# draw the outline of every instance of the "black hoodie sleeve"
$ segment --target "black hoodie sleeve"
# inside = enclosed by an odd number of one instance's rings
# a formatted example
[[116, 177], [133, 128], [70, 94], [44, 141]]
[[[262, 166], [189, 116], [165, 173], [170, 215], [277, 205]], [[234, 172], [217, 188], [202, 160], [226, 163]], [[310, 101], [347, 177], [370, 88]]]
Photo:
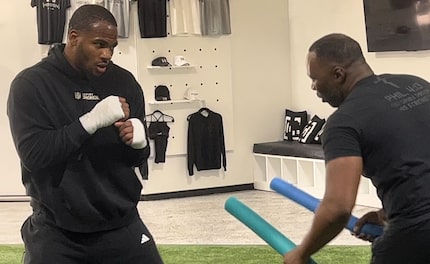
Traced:
[[53, 127], [52, 119], [56, 116], [48, 111], [45, 100], [56, 100], [40, 93], [40, 90], [35, 87], [37, 82], [33, 82], [26, 78], [21, 73], [12, 82], [7, 104], [7, 112], [9, 119], [13, 140], [22, 164], [26, 169], [30, 171], [44, 168], [64, 162], [71, 154], [79, 149], [84, 141], [90, 136], [83, 128], [78, 119], [69, 124], [65, 124], [60, 127]]

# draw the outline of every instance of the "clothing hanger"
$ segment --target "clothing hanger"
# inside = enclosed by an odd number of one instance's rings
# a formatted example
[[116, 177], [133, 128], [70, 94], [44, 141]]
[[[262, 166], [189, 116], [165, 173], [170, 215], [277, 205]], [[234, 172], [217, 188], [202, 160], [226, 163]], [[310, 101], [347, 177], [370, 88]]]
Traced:
[[187, 116], [187, 120], [190, 120], [191, 115], [198, 113], [205, 117], [208, 117], [210, 113], [211, 112], [212, 112], [209, 108], [205, 107], [201, 107], [198, 111], [194, 112], [194, 113]]
[[[174, 117], [170, 115], [165, 114], [159, 110], [155, 110], [151, 115], [155, 117], [158, 122], [160, 121], [165, 122], [174, 122]], [[158, 113], [158, 117], [157, 119], [157, 115]], [[161, 121], [160, 119], [161, 117]], [[167, 117], [167, 121], [166, 119]]]
[[[147, 122], [174, 122], [174, 117], [170, 115], [164, 114], [162, 111], [158, 110], [154, 110], [152, 113], [145, 116]], [[149, 117], [149, 121], [148, 119]]]
[[206, 118], [207, 117], [211, 114], [209, 113], [213, 113], [213, 111], [206, 107], [201, 107], [199, 110], [193, 113], [188, 115], [187, 117], [187, 121], [189, 121], [191, 116], [195, 114], [199, 114]]
[[212, 111], [210, 109], [206, 107], [203, 107], [198, 110], [198, 111], [202, 116], [207, 117], [210, 115], [208, 114]]

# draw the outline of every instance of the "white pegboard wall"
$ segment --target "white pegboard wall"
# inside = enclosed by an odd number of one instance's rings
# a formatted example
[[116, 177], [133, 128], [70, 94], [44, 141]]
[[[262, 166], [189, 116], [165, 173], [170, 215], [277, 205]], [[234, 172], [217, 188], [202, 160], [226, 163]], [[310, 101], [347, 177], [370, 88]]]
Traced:
[[[187, 116], [197, 111], [204, 106], [222, 115], [223, 121], [226, 150], [233, 150], [233, 104], [231, 78], [231, 65], [230, 40], [229, 36], [211, 37], [194, 36], [180, 37], [170, 37], [165, 38], [137, 39], [138, 77], [144, 91], [147, 102], [154, 101], [154, 90], [157, 85], [165, 85], [169, 88], [172, 104], [147, 104], [147, 115], [158, 109], [169, 115], [174, 116], [175, 122], [169, 124], [170, 130], [166, 155], [179, 155], [186, 154], [187, 132], [188, 127]], [[175, 100], [183, 100], [185, 92], [189, 88], [197, 90], [202, 101], [192, 102], [175, 102]], [[151, 66], [152, 60], [160, 56], [165, 57], [173, 66], [171, 67], [155, 68]], [[184, 56], [191, 67], [175, 67], [173, 58], [178, 55]]]

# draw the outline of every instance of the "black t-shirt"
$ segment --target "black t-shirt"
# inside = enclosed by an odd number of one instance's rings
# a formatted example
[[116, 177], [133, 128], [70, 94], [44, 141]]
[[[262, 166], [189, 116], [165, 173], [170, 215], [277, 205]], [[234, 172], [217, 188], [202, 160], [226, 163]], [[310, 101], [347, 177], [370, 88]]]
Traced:
[[140, 33], [142, 38], [159, 38], [167, 36], [167, 11], [166, 0], [138, 0], [138, 16]]
[[422, 228], [430, 229], [430, 84], [426, 81], [415, 76], [407, 75], [386, 75], [371, 76], [360, 81], [342, 104], [328, 119], [323, 136], [323, 145], [326, 161], [345, 156], [362, 156], [364, 164], [363, 176], [370, 178], [376, 188], [392, 227], [403, 228], [409, 226], [426, 223]]
[[46, 44], [61, 43], [63, 39], [64, 29], [66, 18], [66, 11], [70, 6], [70, 0], [31, 0], [31, 7], [37, 7], [37, 17], [38, 39], [38, 44]]

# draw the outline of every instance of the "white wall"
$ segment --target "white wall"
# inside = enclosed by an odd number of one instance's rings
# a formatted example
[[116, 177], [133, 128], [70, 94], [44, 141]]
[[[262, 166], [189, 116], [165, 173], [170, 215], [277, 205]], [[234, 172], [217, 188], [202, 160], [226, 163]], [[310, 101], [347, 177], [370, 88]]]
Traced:
[[[361, 43], [366, 58], [376, 73], [390, 72], [395, 73], [413, 73], [430, 80], [430, 51], [410, 52], [367, 53], [362, 0], [270, 0], [266, 1], [246, 0], [230, 0], [232, 29], [231, 44], [231, 59], [233, 100], [234, 142], [233, 151], [228, 154], [228, 170], [226, 174], [208, 171], [194, 177], [187, 176], [184, 170], [185, 157], [180, 156], [168, 157], [169, 166], [158, 167], [156, 174], [164, 177], [150, 179], [145, 187], [147, 193], [196, 189], [251, 183], [253, 179], [252, 143], [281, 140], [282, 135], [284, 108], [308, 110], [309, 113], [327, 117], [332, 113], [333, 109], [319, 100], [310, 88], [310, 81], [306, 75], [305, 57], [309, 46], [314, 40], [328, 33], [341, 32], [350, 35]], [[23, 193], [21, 185], [18, 160], [10, 138], [8, 123], [5, 110], [10, 81], [19, 70], [38, 61], [46, 51], [43, 47], [37, 44], [35, 9], [31, 8], [28, 1], [8, 1], [0, 10], [0, 27], [2, 59], [0, 63], [0, 131], [0, 166], [3, 170], [0, 179], [0, 195]], [[134, 74], [138, 75], [137, 63], [133, 58], [136, 46], [134, 41], [120, 41], [119, 51], [126, 52], [119, 56], [115, 55], [118, 63], [126, 62]]]
[[254, 143], [281, 140], [282, 134], [284, 109], [290, 96], [289, 86], [288, 35], [288, 6], [285, 0], [271, 0], [272, 4], [262, 7], [260, 1], [230, 0], [232, 32], [231, 40], [231, 58], [233, 105], [234, 135], [232, 151], [227, 153], [227, 172], [217, 171], [210, 171], [200, 172], [190, 178], [185, 172], [185, 156], [175, 156], [167, 157], [165, 165], [151, 166], [152, 176], [145, 186], [145, 193], [149, 194], [170, 191], [185, 190], [253, 183], [253, 166], [252, 147]]
[[323, 117], [327, 117], [335, 110], [327, 104], [324, 104], [316, 97], [315, 92], [310, 89], [310, 80], [306, 74], [306, 68], [305, 59], [308, 47], [317, 39], [329, 33], [344, 33], [355, 39], [361, 44], [364, 55], [376, 74], [387, 73], [409, 73], [418, 75], [430, 81], [430, 51], [406, 52], [385, 52], [371, 53], [367, 52], [366, 35], [365, 28], [363, 4], [363, 0], [309, 0], [305, 1], [297, 0], [289, 0], [289, 7], [290, 12], [289, 17], [291, 48], [289, 53], [291, 58], [291, 88], [292, 94], [291, 107], [298, 109], [303, 109], [307, 110], [313, 114], [318, 114]]
[[23, 194], [24, 190], [21, 185], [20, 170], [17, 156], [10, 134], [9, 125], [6, 113], [6, 102], [9, 91], [9, 85], [14, 76], [23, 68], [37, 62], [45, 51], [45, 48], [37, 45], [37, 33], [33, 30], [36, 24], [35, 15], [35, 10], [31, 8], [29, 1], [16, 1], [5, 3], [0, 10], [0, 36], [1, 34], [0, 48], [2, 55], [0, 63], [0, 147], [0, 167], [2, 171], [0, 178], [0, 194], [10, 195], [17, 194]]
[[[270, 0], [271, 4], [265, 4], [262, 8], [261, 1], [231, 0], [231, 21], [233, 34], [230, 38], [231, 44], [231, 60], [233, 104], [233, 116], [234, 146], [227, 156], [228, 162], [227, 173], [218, 170], [201, 172], [192, 177], [188, 176], [185, 169], [186, 160], [184, 155], [168, 156], [164, 166], [151, 167], [150, 178], [145, 184], [145, 194], [226, 186], [253, 183], [252, 143], [281, 140], [283, 112], [290, 97], [288, 55], [288, 9], [287, 2], [283, 0]], [[11, 140], [6, 112], [6, 103], [10, 82], [20, 70], [37, 62], [46, 54], [47, 46], [37, 45], [36, 12], [27, 1], [12, 1], [5, 4], [0, 11], [0, 33], [2, 37], [1, 48], [3, 55], [0, 65], [1, 76], [0, 81], [0, 125], [2, 133], [0, 135], [1, 149], [0, 165], [4, 172], [0, 178], [0, 195], [23, 195], [24, 190], [20, 182], [19, 162]], [[140, 76], [139, 71], [148, 69], [139, 69], [137, 60], [136, 39], [132, 38], [120, 41], [113, 58], [116, 63], [126, 66], [136, 77]], [[137, 29], [136, 2], [132, 7], [132, 36], [138, 35]]]

